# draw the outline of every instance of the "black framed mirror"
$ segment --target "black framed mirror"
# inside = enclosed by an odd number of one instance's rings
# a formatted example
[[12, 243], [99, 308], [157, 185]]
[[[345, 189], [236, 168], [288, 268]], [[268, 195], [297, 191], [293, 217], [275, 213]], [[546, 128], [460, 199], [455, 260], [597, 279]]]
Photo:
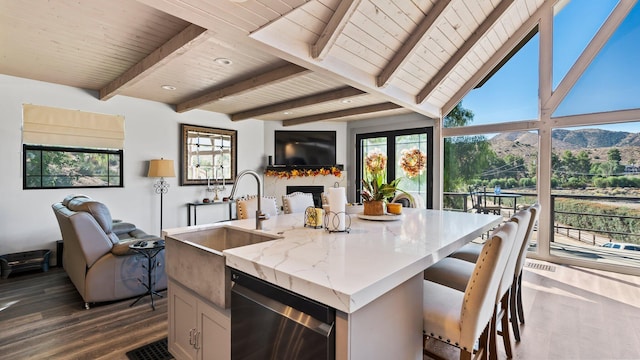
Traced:
[[237, 172], [236, 147], [237, 130], [233, 130], [181, 124], [181, 185], [223, 185], [235, 182]]

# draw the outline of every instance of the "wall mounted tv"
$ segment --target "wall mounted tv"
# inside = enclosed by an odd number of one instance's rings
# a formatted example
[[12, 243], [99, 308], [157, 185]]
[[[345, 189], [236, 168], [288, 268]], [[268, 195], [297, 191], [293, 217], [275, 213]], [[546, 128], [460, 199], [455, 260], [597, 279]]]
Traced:
[[336, 131], [285, 131], [275, 130], [275, 166], [333, 166], [336, 162]]

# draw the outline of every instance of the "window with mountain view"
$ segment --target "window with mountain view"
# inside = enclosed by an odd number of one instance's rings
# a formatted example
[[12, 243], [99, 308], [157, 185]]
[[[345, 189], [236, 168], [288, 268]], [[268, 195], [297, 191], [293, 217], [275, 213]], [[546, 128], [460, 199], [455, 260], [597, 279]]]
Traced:
[[[483, 84], [469, 93], [444, 119], [444, 207], [461, 210], [471, 207], [470, 190], [482, 193], [489, 202], [499, 201], [498, 197], [488, 196], [494, 190], [519, 195], [517, 202], [525, 205], [539, 200], [544, 204], [543, 219], [534, 233], [534, 244], [528, 249], [542, 259], [625, 272], [631, 267], [640, 268], [640, 96], [640, 46], [640, 4], [607, 0], [597, 1], [574, 0], [555, 4], [553, 27], [539, 26], [538, 31], [553, 30], [553, 40], [542, 44], [539, 33], [520, 46], [517, 52]], [[552, 57], [552, 74], [539, 74], [538, 65]], [[509, 216], [509, 206], [503, 207], [502, 216]], [[502, 124], [510, 123], [508, 133]], [[550, 88], [538, 90], [541, 85]]]
[[640, 123], [626, 123], [626, 124], [554, 129], [552, 136], [552, 173], [551, 182], [554, 226], [554, 234], [550, 248], [551, 254], [556, 256], [612, 262], [630, 266], [640, 266], [640, 242], [640, 173], [638, 163], [640, 152], [640, 135], [636, 129], [640, 127]]

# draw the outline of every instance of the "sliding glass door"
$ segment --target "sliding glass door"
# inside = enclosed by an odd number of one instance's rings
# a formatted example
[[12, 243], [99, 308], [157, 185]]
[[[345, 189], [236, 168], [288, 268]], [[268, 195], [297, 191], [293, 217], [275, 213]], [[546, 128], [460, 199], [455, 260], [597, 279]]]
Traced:
[[[433, 136], [433, 127], [406, 129], [402, 130], [360, 134], [356, 135], [356, 143], [358, 148], [356, 154], [356, 200], [361, 201], [362, 180], [364, 172], [364, 166], [363, 159], [372, 151], [377, 150], [387, 155], [387, 170], [386, 177], [388, 182], [401, 177], [399, 188], [411, 194], [416, 201], [416, 206], [422, 208], [432, 208], [433, 168], [433, 156], [432, 152]], [[413, 172], [407, 170], [407, 166], [402, 167], [401, 162], [403, 154], [424, 154], [426, 158], [426, 163], [422, 171]]]

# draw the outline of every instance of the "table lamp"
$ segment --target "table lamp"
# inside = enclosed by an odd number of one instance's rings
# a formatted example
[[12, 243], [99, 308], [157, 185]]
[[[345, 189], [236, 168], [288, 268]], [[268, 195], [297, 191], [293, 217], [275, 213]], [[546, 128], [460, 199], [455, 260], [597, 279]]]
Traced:
[[150, 160], [149, 164], [148, 177], [157, 177], [161, 178], [155, 182], [154, 186], [155, 192], [160, 195], [160, 237], [162, 232], [163, 208], [163, 195], [168, 192], [169, 184], [165, 181], [164, 177], [175, 177], [174, 165], [173, 160], [166, 160], [162, 158], [160, 159], [156, 159]]

